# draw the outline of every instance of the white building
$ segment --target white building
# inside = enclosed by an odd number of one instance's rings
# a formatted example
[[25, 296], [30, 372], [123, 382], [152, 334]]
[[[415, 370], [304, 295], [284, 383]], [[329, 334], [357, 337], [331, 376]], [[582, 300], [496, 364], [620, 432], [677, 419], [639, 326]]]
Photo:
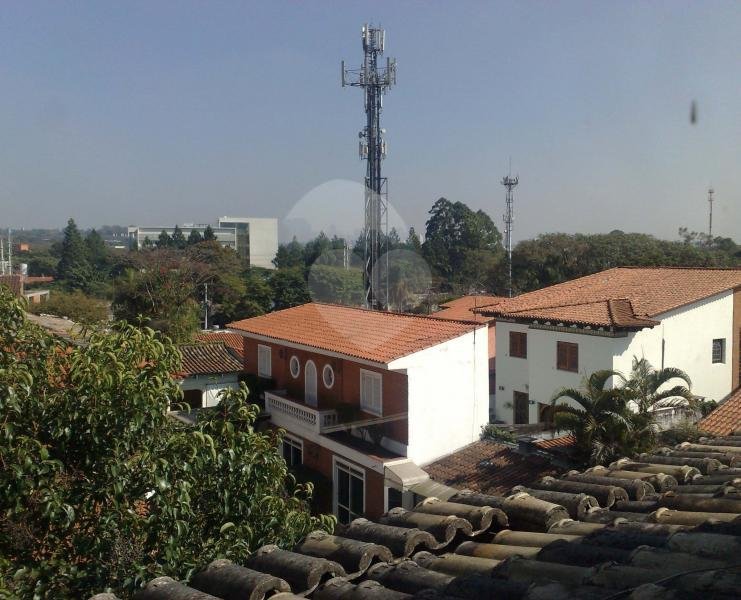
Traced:
[[544, 422], [553, 394], [562, 387], [580, 387], [584, 377], [599, 369], [613, 369], [629, 375], [634, 357], [645, 358], [656, 368], [673, 367], [684, 370], [692, 379], [692, 392], [701, 397], [720, 401], [739, 385], [739, 336], [741, 332], [741, 269], [665, 268], [616, 268], [518, 296], [479, 311], [497, 319], [496, 354], [497, 388], [495, 418], [506, 423], [524, 424]]
[[312, 303], [228, 324], [230, 329], [244, 336], [245, 371], [265, 381], [265, 405], [273, 426], [285, 429], [284, 456], [290, 466], [304, 465], [334, 482], [332, 509], [342, 522], [364, 514], [374, 519], [394, 505], [410, 505], [414, 494], [426, 495], [420, 485], [430, 485], [429, 477], [420, 467], [478, 440], [483, 426], [489, 421], [487, 324]]
[[[276, 256], [278, 249], [278, 223], [276, 218], [220, 217], [217, 225], [201, 224], [187, 224], [178, 226], [187, 240], [192, 231], [198, 232], [202, 237], [206, 228], [210, 226], [218, 242], [223, 246], [232, 248], [252, 266], [270, 269], [274, 268], [272, 261]], [[172, 237], [174, 230], [174, 226], [128, 226], [128, 232], [130, 248], [139, 248], [156, 243], [162, 230]]]

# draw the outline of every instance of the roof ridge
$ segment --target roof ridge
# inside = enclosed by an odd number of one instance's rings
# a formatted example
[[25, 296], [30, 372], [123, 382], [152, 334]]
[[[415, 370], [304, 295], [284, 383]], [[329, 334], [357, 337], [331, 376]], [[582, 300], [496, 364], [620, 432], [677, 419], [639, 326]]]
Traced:
[[434, 314], [424, 314], [408, 313], [396, 311], [382, 310], [375, 310], [363, 307], [351, 306], [337, 303], [313, 301], [282, 310], [288, 310], [308, 305], [327, 306], [348, 309], [373, 314], [383, 314], [408, 318], [429, 319], [441, 322], [450, 323], [456, 323], [480, 326], [482, 325], [476, 321], [463, 319], [448, 319], [434, 316]]

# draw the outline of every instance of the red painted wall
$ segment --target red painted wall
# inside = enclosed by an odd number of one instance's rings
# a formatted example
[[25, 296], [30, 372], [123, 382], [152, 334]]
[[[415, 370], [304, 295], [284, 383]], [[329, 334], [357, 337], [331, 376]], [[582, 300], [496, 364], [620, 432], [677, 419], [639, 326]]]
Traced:
[[[308, 360], [313, 360], [317, 371], [317, 391], [318, 399], [317, 408], [321, 410], [334, 409], [343, 404], [348, 404], [359, 407], [360, 403], [360, 369], [377, 372], [382, 375], [383, 416], [408, 412], [408, 379], [406, 374], [373, 368], [345, 359], [330, 357], [320, 353], [294, 349], [277, 343], [262, 342], [249, 338], [244, 339], [245, 371], [257, 375], [257, 346], [262, 345], [271, 347], [271, 370], [275, 389], [285, 389], [293, 400], [304, 402], [305, 367]], [[408, 443], [408, 429], [406, 419], [385, 424], [385, 432], [386, 436], [404, 444]], [[322, 375], [323, 367], [328, 364], [332, 366], [335, 377], [334, 385], [329, 389], [324, 385]], [[289, 361], [293, 355], [298, 357], [301, 367], [299, 375], [296, 379], [290, 374]], [[369, 419], [376, 415], [361, 413]]]

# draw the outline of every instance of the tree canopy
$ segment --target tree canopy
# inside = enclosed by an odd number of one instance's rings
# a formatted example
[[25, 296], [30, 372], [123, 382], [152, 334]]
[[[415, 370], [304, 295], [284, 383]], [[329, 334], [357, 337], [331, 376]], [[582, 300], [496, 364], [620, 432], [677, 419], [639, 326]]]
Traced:
[[332, 517], [312, 518], [307, 505], [312, 487], [296, 483], [276, 449], [280, 436], [255, 432], [253, 425], [259, 409], [247, 402], [247, 388], [224, 394], [218, 407], [201, 413], [195, 425], [185, 425], [167, 416], [168, 404], [181, 400], [180, 388], [172, 376], [180, 367], [180, 357], [172, 341], [150, 329], [117, 323], [105, 331], [89, 331], [84, 345], [68, 346], [26, 321], [21, 304], [4, 291], [0, 295], [0, 410], [5, 418], [0, 433], [0, 524], [0, 572], [0, 597], [45, 598], [84, 598], [108, 588], [124, 599], [145, 581], [162, 574], [185, 580], [196, 570], [219, 556], [241, 562], [260, 545], [273, 542], [289, 548], [313, 528], [332, 529]]

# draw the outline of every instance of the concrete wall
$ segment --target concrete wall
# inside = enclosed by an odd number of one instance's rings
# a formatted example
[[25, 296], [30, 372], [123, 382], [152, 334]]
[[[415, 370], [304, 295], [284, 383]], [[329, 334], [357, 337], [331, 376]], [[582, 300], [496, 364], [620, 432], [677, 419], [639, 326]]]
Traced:
[[270, 269], [276, 268], [272, 262], [276, 255], [278, 250], [278, 224], [277, 219], [271, 218], [254, 219], [250, 218], [249, 223], [250, 265]]
[[405, 370], [408, 378], [409, 434], [407, 456], [419, 465], [424, 465], [479, 439], [481, 429], [488, 421], [489, 404], [488, 383], [488, 333], [485, 325], [475, 331], [395, 361], [390, 364], [391, 368]]

